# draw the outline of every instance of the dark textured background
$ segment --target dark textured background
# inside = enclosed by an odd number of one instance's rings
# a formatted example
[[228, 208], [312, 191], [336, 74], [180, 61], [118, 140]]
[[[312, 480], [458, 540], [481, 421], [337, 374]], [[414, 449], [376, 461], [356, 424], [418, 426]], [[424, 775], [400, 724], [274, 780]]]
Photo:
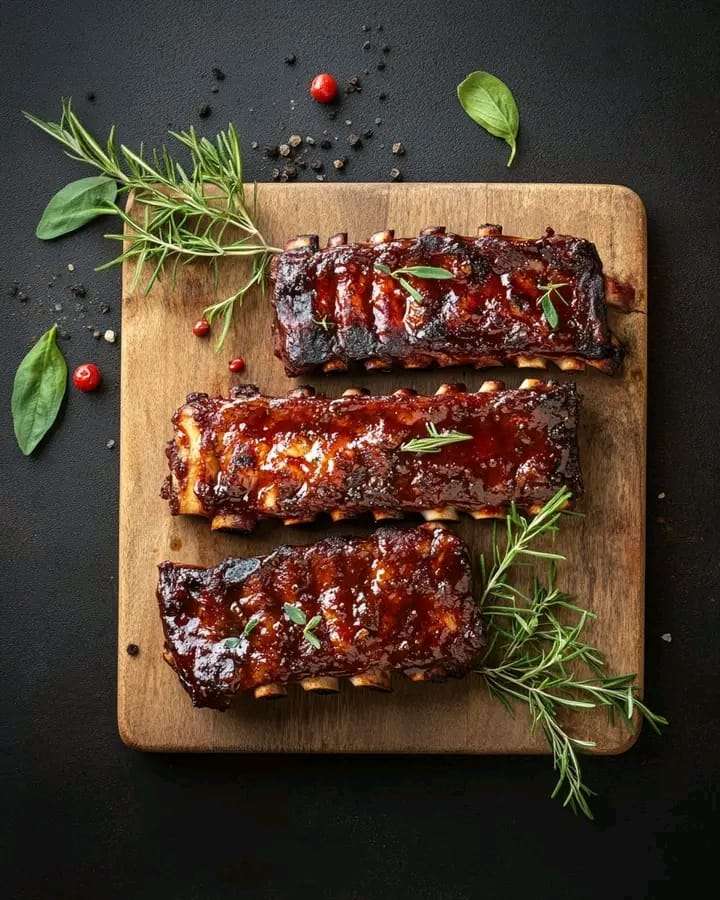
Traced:
[[[670, 897], [711, 858], [709, 824], [718, 808], [718, 533], [708, 513], [717, 508], [718, 374], [718, 157], [719, 17], [717, 3], [623, 2], [587, 3], [163, 2], [5, 2], [0, 5], [0, 226], [1, 350], [0, 467], [2, 699], [5, 896], [29, 898], [214, 897], [430, 898], [511, 897]], [[276, 142], [294, 130], [319, 135], [328, 113], [309, 102], [304, 86], [314, 72], [327, 69], [345, 77], [372, 70], [339, 114], [335, 132], [345, 136], [344, 118], [370, 128], [376, 115], [385, 120], [362, 152], [350, 154], [346, 179], [383, 180], [394, 162], [387, 145], [401, 139], [408, 148], [401, 164], [406, 179], [613, 182], [630, 185], [647, 203], [650, 253], [650, 386], [648, 460], [647, 696], [673, 723], [661, 740], [646, 732], [627, 756], [586, 761], [587, 780], [599, 791], [594, 825], [575, 818], [546, 797], [553, 782], [548, 759], [488, 758], [183, 757], [142, 755], [126, 749], [117, 738], [115, 718], [117, 451], [105, 448], [118, 432], [119, 346], [94, 341], [84, 325], [120, 328], [120, 274], [92, 271], [111, 252], [100, 223], [51, 244], [36, 241], [33, 228], [50, 194], [84, 171], [20, 118], [20, 108], [55, 118], [61, 95], [72, 95], [89, 125], [101, 131], [117, 121], [127, 143], [160, 142], [168, 125], [202, 124], [207, 133], [233, 119], [246, 141], [248, 176], [267, 180], [272, 167], [248, 148], [251, 140]], [[70, 365], [94, 358], [104, 369], [104, 389], [95, 396], [70, 392], [58, 426], [30, 460], [15, 447], [8, 406], [13, 371], [31, 341], [56, 319], [71, 336], [61, 342]], [[456, 83], [475, 67], [495, 72], [512, 86], [522, 114], [518, 161], [506, 171], [506, 148], [464, 117], [453, 95]], [[80, 281], [88, 288], [84, 318], [67, 288]], [[227, 72], [218, 94], [211, 94], [213, 65]], [[391, 46], [384, 74], [374, 69], [384, 42]], [[214, 110], [205, 124], [196, 115], [204, 102]], [[15, 280], [29, 300], [11, 296]], [[294, 68], [282, 63], [290, 51], [298, 56]]]

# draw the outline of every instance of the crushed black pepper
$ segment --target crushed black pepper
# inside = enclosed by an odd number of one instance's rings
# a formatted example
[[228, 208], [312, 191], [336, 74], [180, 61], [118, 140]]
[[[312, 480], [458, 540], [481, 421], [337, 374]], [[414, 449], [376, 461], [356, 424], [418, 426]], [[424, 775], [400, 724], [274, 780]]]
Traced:
[[199, 108], [198, 112], [198, 116], [203, 119], [207, 118], [211, 115], [212, 109], [208, 104], [204, 104]]
[[139, 655], [140, 649], [138, 645], [134, 643], [128, 643], [126, 650], [127, 654], [134, 658]]

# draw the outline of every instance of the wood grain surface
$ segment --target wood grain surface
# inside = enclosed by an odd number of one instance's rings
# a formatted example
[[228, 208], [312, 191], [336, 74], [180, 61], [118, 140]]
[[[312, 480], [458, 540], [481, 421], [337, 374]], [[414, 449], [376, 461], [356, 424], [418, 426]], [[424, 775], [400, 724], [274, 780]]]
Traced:
[[[216, 295], [209, 271], [199, 265], [182, 268], [177, 283], [161, 282], [148, 296], [130, 287], [130, 271], [123, 272], [121, 455], [119, 560], [118, 720], [121, 737], [130, 746], [143, 750], [354, 753], [535, 753], [547, 750], [541, 735], [531, 735], [523, 708], [513, 717], [488, 696], [479, 676], [439, 685], [414, 685], [395, 675], [393, 694], [363, 692], [345, 682], [338, 696], [313, 696], [293, 686], [286, 700], [265, 704], [243, 695], [227, 713], [195, 709], [162, 657], [162, 631], [155, 597], [156, 565], [164, 559], [209, 566], [228, 556], [265, 554], [281, 543], [303, 544], [334, 534], [364, 533], [373, 526], [366, 521], [292, 528], [266, 523], [251, 536], [211, 533], [205, 519], [173, 517], [158, 492], [167, 471], [164, 446], [171, 435], [170, 417], [190, 391], [226, 394], [230, 385], [250, 380], [268, 394], [284, 394], [299, 382], [287, 379], [271, 348], [269, 299], [253, 294], [238, 314], [224, 349], [216, 354], [210, 341], [193, 338], [190, 327]], [[585, 518], [567, 521], [558, 548], [569, 558], [560, 571], [560, 585], [599, 616], [587, 631], [617, 672], [637, 672], [642, 682], [645, 530], [646, 390], [646, 229], [643, 202], [626, 187], [603, 185], [519, 184], [332, 184], [263, 184], [258, 187], [259, 224], [269, 242], [280, 246], [295, 233], [318, 232], [322, 241], [337, 231], [348, 231], [350, 240], [363, 240], [379, 228], [394, 228], [398, 236], [415, 236], [422, 227], [440, 223], [459, 233], [472, 234], [485, 222], [502, 224], [505, 233], [537, 238], [549, 224], [557, 231], [594, 240], [608, 275], [632, 283], [637, 292], [632, 313], [610, 312], [611, 325], [628, 350], [622, 373], [613, 379], [592, 370], [574, 376], [583, 397], [580, 443], [586, 493], [579, 507]], [[430, 394], [444, 381], [463, 381], [473, 391], [488, 377], [515, 386], [534, 371], [502, 369], [479, 371], [460, 369], [302, 378], [333, 397], [354, 384], [385, 394], [405, 385]], [[619, 753], [633, 744], [633, 736], [602, 713], [572, 715], [575, 736], [596, 741], [599, 753]], [[487, 550], [491, 524], [464, 517], [456, 529], [475, 551]], [[243, 263], [230, 260], [222, 269], [217, 297], [232, 293], [243, 274]], [[227, 361], [238, 354], [248, 361], [244, 380], [228, 374]], [[565, 380], [573, 376], [553, 369], [537, 377]], [[125, 652], [129, 642], [140, 646], [137, 657]]]

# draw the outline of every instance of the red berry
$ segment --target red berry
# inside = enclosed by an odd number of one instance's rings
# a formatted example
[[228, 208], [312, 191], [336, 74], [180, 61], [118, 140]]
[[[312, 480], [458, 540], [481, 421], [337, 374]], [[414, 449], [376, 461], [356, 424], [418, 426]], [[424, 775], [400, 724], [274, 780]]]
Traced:
[[312, 80], [310, 88], [310, 95], [317, 101], [325, 104], [330, 103], [337, 97], [338, 91], [338, 85], [336, 79], [328, 73], [321, 73]]
[[229, 367], [230, 371], [234, 373], [238, 373], [242, 372], [245, 368], [245, 360], [241, 357], [232, 359], [229, 363]]
[[74, 386], [81, 391], [86, 392], [90, 392], [96, 390], [100, 384], [102, 379], [101, 372], [97, 365], [90, 363], [79, 365], [73, 372], [72, 379]]
[[210, 331], [210, 323], [204, 318], [197, 321], [194, 326], [192, 330], [194, 335], [200, 337], [204, 337], [208, 335]]

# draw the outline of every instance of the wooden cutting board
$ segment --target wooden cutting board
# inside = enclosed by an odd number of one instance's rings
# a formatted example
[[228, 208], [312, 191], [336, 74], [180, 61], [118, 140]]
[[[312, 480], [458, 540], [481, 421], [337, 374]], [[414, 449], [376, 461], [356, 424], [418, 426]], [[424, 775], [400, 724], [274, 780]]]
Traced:
[[[201, 266], [181, 267], [176, 285], [161, 283], [147, 296], [131, 288], [130, 271], [123, 272], [121, 456], [119, 571], [118, 719], [121, 738], [133, 748], [160, 751], [194, 751], [391, 753], [544, 753], [543, 737], [531, 735], [523, 708], [513, 717], [489, 697], [479, 676], [439, 685], [413, 685], [396, 675], [393, 694], [365, 692], [344, 683], [340, 695], [311, 696], [295, 686], [286, 700], [265, 704], [243, 695], [227, 713], [195, 709], [161, 656], [162, 634], [155, 596], [156, 565], [164, 559], [209, 566], [228, 556], [267, 554], [280, 543], [303, 544], [334, 534], [364, 533], [370, 522], [290, 528], [266, 524], [253, 536], [211, 533], [205, 519], [172, 517], [158, 491], [167, 471], [163, 447], [171, 435], [170, 417], [189, 392], [225, 393], [238, 379], [227, 372], [230, 356], [241, 355], [247, 360], [246, 378], [268, 394], [284, 394], [294, 386], [271, 351], [269, 300], [255, 294], [237, 316], [224, 350], [215, 354], [211, 341], [194, 338], [190, 329], [206, 304], [235, 290], [243, 274], [241, 261], [224, 265], [217, 295], [209, 271]], [[506, 233], [537, 238], [549, 224], [557, 231], [589, 238], [596, 243], [607, 274], [635, 285], [635, 311], [628, 314], [611, 311], [611, 325], [629, 351], [621, 376], [610, 378], [592, 370], [575, 376], [584, 399], [580, 439], [586, 494], [579, 507], [586, 517], [567, 522], [558, 548], [569, 558], [560, 571], [560, 585], [599, 616], [587, 631], [616, 672], [636, 672], [642, 680], [644, 579], [646, 419], [646, 231], [644, 207], [635, 193], [620, 186], [541, 184], [322, 184], [261, 184], [258, 189], [259, 226], [271, 244], [280, 246], [297, 233], [318, 232], [322, 241], [337, 231], [348, 231], [350, 240], [364, 240], [377, 229], [392, 227], [398, 236], [415, 236], [422, 227], [439, 223], [458, 233], [474, 234], [481, 223], [500, 223]], [[303, 378], [333, 397], [357, 383], [384, 394], [406, 385], [431, 394], [443, 381], [463, 381], [474, 391], [488, 377], [516, 386], [531, 370], [454, 370]], [[622, 725], [611, 726], [603, 713], [574, 715], [575, 736], [596, 741], [600, 753], [620, 753], [634, 742]], [[464, 517], [456, 529], [476, 552], [488, 548], [491, 525]], [[568, 378], [554, 369], [538, 377]], [[131, 642], [141, 649], [136, 657], [125, 652]]]

